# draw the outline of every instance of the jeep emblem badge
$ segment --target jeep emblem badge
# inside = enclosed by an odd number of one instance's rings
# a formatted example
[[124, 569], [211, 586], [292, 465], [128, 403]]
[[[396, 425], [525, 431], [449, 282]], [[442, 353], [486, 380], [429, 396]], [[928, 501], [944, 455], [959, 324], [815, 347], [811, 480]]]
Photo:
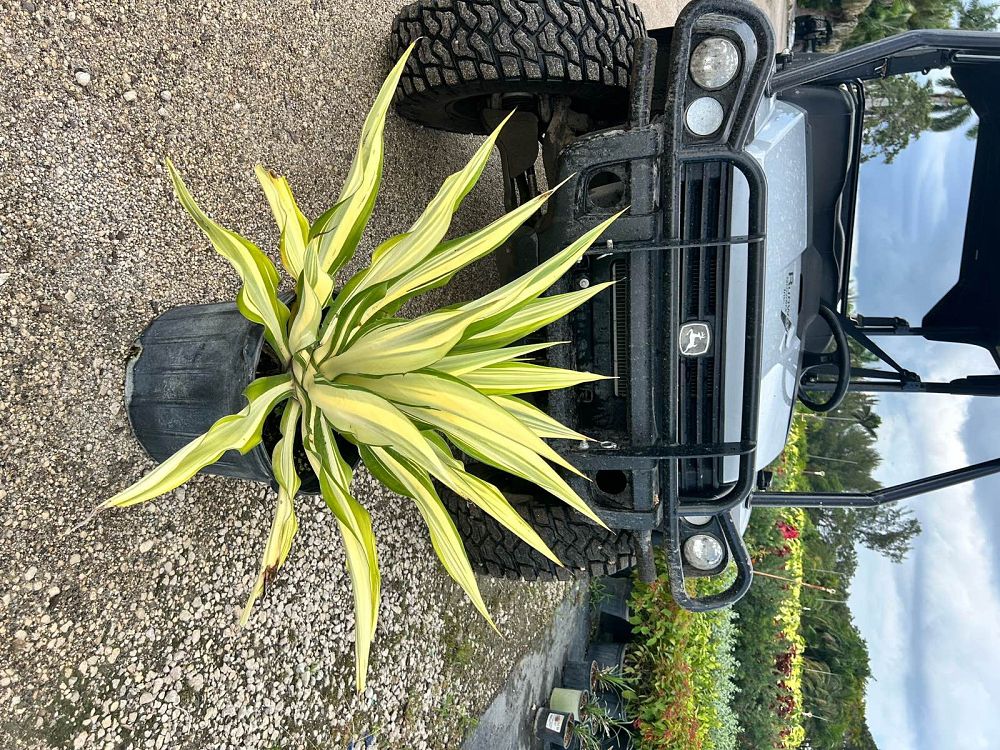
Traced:
[[681, 354], [688, 357], [699, 357], [704, 355], [711, 349], [711, 329], [707, 323], [695, 321], [683, 324], [679, 330], [679, 346]]

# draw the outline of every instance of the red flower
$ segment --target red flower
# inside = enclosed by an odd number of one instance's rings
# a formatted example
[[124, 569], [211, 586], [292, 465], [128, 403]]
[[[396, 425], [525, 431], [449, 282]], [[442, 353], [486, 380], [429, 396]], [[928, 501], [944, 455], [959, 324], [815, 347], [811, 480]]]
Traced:
[[785, 539], [795, 539], [799, 537], [799, 531], [796, 527], [786, 523], [783, 521], [779, 521], [775, 524]]

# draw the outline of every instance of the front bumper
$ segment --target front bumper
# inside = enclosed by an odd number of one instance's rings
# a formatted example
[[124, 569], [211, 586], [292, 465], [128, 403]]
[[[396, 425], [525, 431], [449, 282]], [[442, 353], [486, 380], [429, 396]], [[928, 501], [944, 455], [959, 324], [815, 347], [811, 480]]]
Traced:
[[[622, 205], [632, 207], [589, 252], [581, 274], [607, 271], [627, 284], [627, 300], [614, 299], [611, 330], [581, 347], [577, 326], [601, 327], [577, 316], [550, 326], [549, 338], [577, 342], [576, 347], [552, 350], [551, 365], [614, 370], [621, 380], [613, 394], [572, 390], [550, 394], [548, 408], [553, 416], [602, 440], [564, 451], [567, 458], [596, 481], [576, 483], [608, 525], [634, 533], [642, 574], [652, 575], [654, 546], [665, 544], [674, 598], [684, 607], [698, 612], [730, 605], [746, 593], [752, 578], [752, 564], [730, 511], [747, 501], [755, 486], [765, 252], [766, 181], [760, 165], [744, 150], [775, 58], [770, 22], [754, 5], [734, 0], [701, 0], [688, 6], [677, 21], [668, 50], [658, 54], [655, 40], [644, 40], [636, 54], [629, 127], [587, 135], [565, 148], [560, 157], [559, 178], [570, 180], [551, 203], [556, 219], [537, 238], [537, 258], [547, 258]], [[685, 105], [699, 93], [687, 73], [691, 50], [704, 36], [723, 33], [741, 45], [746, 63], [734, 83], [714, 95], [726, 103], [728, 118], [714, 137], [698, 138], [684, 128]], [[732, 283], [746, 284], [745, 343], [739, 440], [725, 440], [721, 400], [724, 367], [725, 289]], [[684, 563], [682, 549], [685, 539], [704, 529], [725, 539], [729, 559], [736, 565], [736, 577], [725, 591], [702, 598], [689, 594], [686, 578], [695, 572]], [[711, 356], [698, 359], [681, 356], [678, 335], [682, 323], [707, 319], [719, 333]], [[731, 236], [727, 216], [730, 181], [735, 169], [750, 185], [747, 234]], [[611, 174], [624, 184], [617, 206], [596, 206], [590, 184]], [[593, 423], [589, 400], [618, 403], [624, 412], [616, 430], [614, 414], [604, 413], [606, 431]], [[736, 251], [747, 254], [745, 279], [726, 279], [727, 258]], [[736, 481], [722, 482], [721, 464], [725, 457], [739, 457]], [[565, 291], [583, 277], [571, 273], [561, 283]], [[708, 525], [696, 525], [684, 519], [710, 516]], [[624, 356], [617, 343], [629, 341]], [[608, 482], [608, 477], [626, 477], [624, 482]]]

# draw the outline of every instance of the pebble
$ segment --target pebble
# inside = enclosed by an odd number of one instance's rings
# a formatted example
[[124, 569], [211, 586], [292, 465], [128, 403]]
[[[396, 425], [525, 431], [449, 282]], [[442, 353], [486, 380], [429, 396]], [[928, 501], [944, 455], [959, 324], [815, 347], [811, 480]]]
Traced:
[[87, 87], [91, 82], [91, 75], [89, 72], [80, 70], [75, 75], [76, 83], [81, 87]]
[[67, 290], [64, 294], [64, 298], [68, 303], [73, 304], [77, 299], [76, 294], [71, 290]]
[[139, 705], [145, 705], [151, 703], [154, 699], [153, 694], [147, 691], [141, 694], [139, 700]]
[[32, 566], [24, 573], [24, 581], [28, 582], [32, 581], [38, 573], [38, 569], [36, 566]]
[[123, 92], [123, 99], [127, 102], [133, 102], [137, 99], [138, 95], [136, 91], [131, 89]]
[[139, 546], [139, 552], [143, 554], [149, 552], [153, 548], [154, 544], [153, 540], [147, 540], [142, 542]]
[[81, 750], [86, 744], [89, 738], [89, 735], [87, 731], [84, 731], [79, 734], [76, 737], [73, 744], [74, 750]]
[[0, 288], [10, 279], [11, 275], [9, 272], [0, 273]]
[[161, 100], [165, 102], [170, 102], [172, 98], [172, 93], [168, 90], [162, 90], [159, 95]]

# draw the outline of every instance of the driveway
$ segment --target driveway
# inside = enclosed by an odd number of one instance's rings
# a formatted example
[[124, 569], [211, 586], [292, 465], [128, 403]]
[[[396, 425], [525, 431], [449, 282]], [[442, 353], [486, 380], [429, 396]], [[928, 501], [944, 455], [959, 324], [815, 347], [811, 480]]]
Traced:
[[[300, 529], [288, 564], [245, 630], [237, 622], [269, 529], [274, 495], [257, 485], [204, 476], [144, 507], [104, 514], [79, 530], [73, 529], [97, 503], [142, 474], [151, 464], [131, 435], [122, 405], [124, 369], [133, 340], [158, 312], [178, 304], [232, 300], [237, 278], [196, 232], [173, 197], [162, 163], [170, 155], [207, 211], [265, 247], [275, 247], [275, 229], [251, 170], [259, 162], [288, 177], [307, 216], [326, 209], [345, 176], [361, 122], [387, 68], [386, 35], [400, 1], [322, 0], [67, 2], [4, 0], [0, 24], [0, 501], [0, 735], [4, 748], [340, 748], [353, 738], [373, 733], [382, 748], [455, 748], [503, 684], [510, 669], [540, 634], [569, 587], [483, 581], [484, 593], [505, 639], [492, 634], [439, 567], [415, 509], [361, 474], [354, 489], [372, 511], [385, 581], [385, 599], [366, 694], [353, 695], [352, 600], [333, 517], [315, 497], [299, 501]], [[426, 131], [393, 117], [388, 125], [384, 186], [363, 251], [408, 226], [445, 177], [472, 154], [478, 139]], [[495, 162], [462, 210], [455, 229], [467, 232], [496, 217], [504, 204]], [[466, 298], [492, 282], [483, 271], [461, 277], [453, 294]]]

